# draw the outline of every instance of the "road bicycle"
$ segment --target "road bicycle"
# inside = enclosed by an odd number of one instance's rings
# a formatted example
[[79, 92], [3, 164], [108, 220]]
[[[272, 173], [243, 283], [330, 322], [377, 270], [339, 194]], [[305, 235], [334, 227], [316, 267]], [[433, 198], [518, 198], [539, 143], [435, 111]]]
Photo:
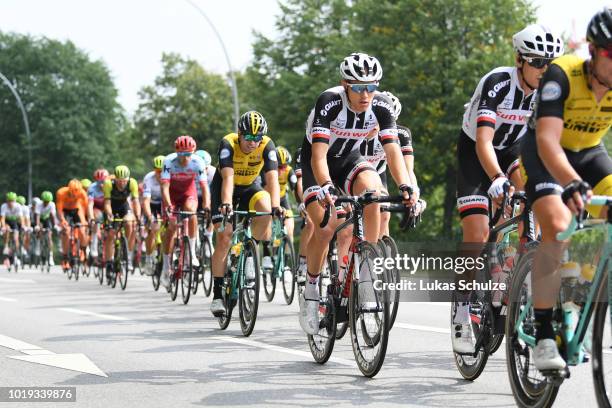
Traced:
[[[271, 239], [272, 247], [272, 259], [273, 269], [262, 269], [263, 286], [267, 301], [272, 302], [276, 289], [277, 281], [281, 282], [285, 301], [289, 306], [292, 302], [295, 294], [297, 273], [297, 265], [295, 251], [291, 240], [287, 232], [285, 224], [286, 214], [274, 219], [272, 227], [272, 235]], [[291, 218], [299, 218], [296, 216], [291, 216]]]

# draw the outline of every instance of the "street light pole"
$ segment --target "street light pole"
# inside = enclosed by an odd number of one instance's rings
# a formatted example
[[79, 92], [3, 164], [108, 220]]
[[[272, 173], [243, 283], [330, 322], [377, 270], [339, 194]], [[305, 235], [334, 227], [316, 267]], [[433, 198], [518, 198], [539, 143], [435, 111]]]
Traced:
[[9, 88], [15, 97], [18, 105], [22, 113], [24, 123], [28, 146], [27, 145], [28, 157], [28, 203], [31, 203], [32, 197], [32, 155], [31, 136], [27, 114], [23, 104], [19, 95], [16, 89], [12, 83], [0, 72], [0, 78]]
[[191, 0], [184, 0], [188, 3], [198, 11], [204, 18], [210, 26], [215, 34], [223, 50], [227, 64], [229, 68], [229, 76], [230, 74], [232, 92], [234, 108], [234, 117], [235, 127], [237, 128], [240, 113], [239, 109], [238, 94], [237, 85], [228, 53], [224, 43], [218, 31], [212, 22], [209, 18], [200, 7]]

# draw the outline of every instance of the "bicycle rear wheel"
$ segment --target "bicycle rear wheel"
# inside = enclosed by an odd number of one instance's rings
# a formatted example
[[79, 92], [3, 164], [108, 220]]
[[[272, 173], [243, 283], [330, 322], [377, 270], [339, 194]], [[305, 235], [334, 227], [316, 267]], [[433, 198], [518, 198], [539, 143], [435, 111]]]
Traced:
[[228, 326], [231, 320], [233, 309], [236, 303], [236, 299], [232, 299], [232, 294], [233, 290], [232, 283], [233, 274], [238, 270], [238, 257], [231, 254], [231, 247], [228, 251], [226, 265], [222, 287], [222, 298], [225, 308], [225, 313], [217, 318], [221, 330], [225, 330]]
[[287, 305], [291, 304], [294, 298], [296, 287], [296, 277], [297, 271], [296, 258], [293, 244], [289, 238], [290, 237], [285, 237], [282, 244], [284, 248], [283, 255], [283, 268], [281, 272], [281, 277], [284, 297]]
[[157, 244], [155, 251], [155, 262], [153, 274], [151, 277], [152, 279], [152, 284], [155, 291], [158, 291], [160, 284], [160, 278], [163, 265], [163, 260], [161, 252], [161, 246]]
[[171, 268], [169, 276], [170, 282], [170, 292], [171, 300], [174, 301], [176, 300], [178, 293], [178, 289], [180, 282], [179, 272], [180, 252], [179, 244], [178, 239], [175, 239], [174, 246], [171, 252], [171, 257], [170, 262]]
[[[389, 325], [389, 330], [392, 329], [397, 315], [400, 299], [400, 291], [396, 290], [392, 291], [389, 291], [389, 300], [390, 304], [389, 309], [390, 314]], [[392, 237], [384, 235], [381, 239], [385, 253], [380, 253], [385, 257], [395, 259], [398, 254], [398, 250], [397, 245]], [[400, 271], [398, 268], [394, 268], [388, 271], [388, 282], [399, 283], [401, 279]]]
[[[244, 336], [249, 337], [253, 330], [256, 322], [258, 309], [259, 297], [259, 285], [260, 279], [259, 260], [258, 256], [257, 245], [253, 239], [250, 239], [243, 244], [244, 257], [242, 257], [243, 263], [242, 268], [240, 268], [239, 285], [239, 313], [242, 332]], [[252, 259], [252, 266], [250, 264], [249, 258]], [[252, 268], [252, 271], [246, 268]]]
[[[261, 274], [262, 274], [264, 291], [268, 302], [272, 302], [275, 294], [277, 279], [275, 268], [276, 260], [274, 256], [272, 261], [273, 265], [274, 265], [272, 269], [262, 269]], [[278, 257], [278, 250], [276, 255]]]
[[377, 279], [385, 281], [385, 273], [378, 276], [374, 273], [374, 262], [380, 255], [377, 247], [367, 242], [360, 242], [358, 247], [360, 279], [354, 279], [351, 283], [351, 292], [349, 298], [349, 323], [351, 331], [351, 341], [355, 359], [360, 370], [364, 376], [371, 377], [376, 375], [384, 363], [388, 341], [389, 325], [389, 302], [388, 291], [378, 291], [374, 290], [373, 284]]
[[[457, 369], [465, 380], [473, 381], [479, 377], [485, 368], [489, 356], [488, 349], [489, 339], [491, 338], [490, 325], [485, 322], [490, 321], [488, 314], [490, 310], [482, 299], [478, 299], [476, 294], [472, 292], [472, 297], [469, 302], [469, 310], [472, 328], [476, 342], [481, 344], [475, 345], [476, 350], [474, 354], [461, 354], [453, 351], [454, 359]], [[453, 297], [450, 317], [452, 326], [456, 310], [457, 302]], [[483, 340], [485, 344], [482, 344]]]
[[529, 344], [520, 339], [515, 327], [520, 316], [526, 307], [530, 307], [526, 316], [521, 324], [523, 332], [529, 335], [535, 336], [535, 322], [533, 310], [531, 303], [531, 273], [535, 250], [531, 250], [521, 258], [511, 278], [508, 311], [506, 321], [506, 358], [509, 377], [515, 402], [521, 407], [550, 407], [555, 399], [560, 386], [550, 382], [533, 365], [533, 350]]
[[190, 248], [189, 241], [188, 237], [184, 236], [181, 241], [182, 248], [181, 251], [182, 258], [179, 263], [179, 267], [181, 270], [181, 289], [183, 304], [188, 304], [190, 297], [192, 288], [193, 274], [193, 268]]

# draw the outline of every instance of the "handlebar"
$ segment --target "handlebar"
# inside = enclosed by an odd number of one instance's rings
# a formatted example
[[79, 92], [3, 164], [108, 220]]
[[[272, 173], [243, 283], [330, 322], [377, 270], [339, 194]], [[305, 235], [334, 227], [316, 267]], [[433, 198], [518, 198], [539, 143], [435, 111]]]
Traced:
[[[566, 230], [557, 234], [556, 237], [558, 241], [564, 241], [568, 239], [575, 231], [583, 228], [582, 218], [581, 213], [577, 216], [572, 217], [570, 224]], [[612, 207], [612, 196], [592, 196], [588, 203], [592, 205], [605, 206]]]

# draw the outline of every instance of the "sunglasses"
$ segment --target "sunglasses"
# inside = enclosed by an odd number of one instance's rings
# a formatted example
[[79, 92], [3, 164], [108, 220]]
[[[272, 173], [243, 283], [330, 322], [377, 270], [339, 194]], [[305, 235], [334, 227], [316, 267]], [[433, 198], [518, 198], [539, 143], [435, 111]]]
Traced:
[[246, 141], [253, 142], [258, 142], [262, 140], [263, 139], [263, 135], [256, 135], [244, 134], [243, 136]]
[[552, 59], [553, 58], [532, 57], [521, 56], [522, 60], [526, 62], [530, 66], [539, 69], [543, 68], [547, 66], [551, 63]]
[[359, 94], [364, 92], [365, 90], [369, 93], [371, 93], [375, 92], [378, 88], [378, 84], [348, 84], [349, 88], [354, 92]]
[[192, 152], [177, 152], [177, 156], [182, 157], [188, 157], [192, 155]]

